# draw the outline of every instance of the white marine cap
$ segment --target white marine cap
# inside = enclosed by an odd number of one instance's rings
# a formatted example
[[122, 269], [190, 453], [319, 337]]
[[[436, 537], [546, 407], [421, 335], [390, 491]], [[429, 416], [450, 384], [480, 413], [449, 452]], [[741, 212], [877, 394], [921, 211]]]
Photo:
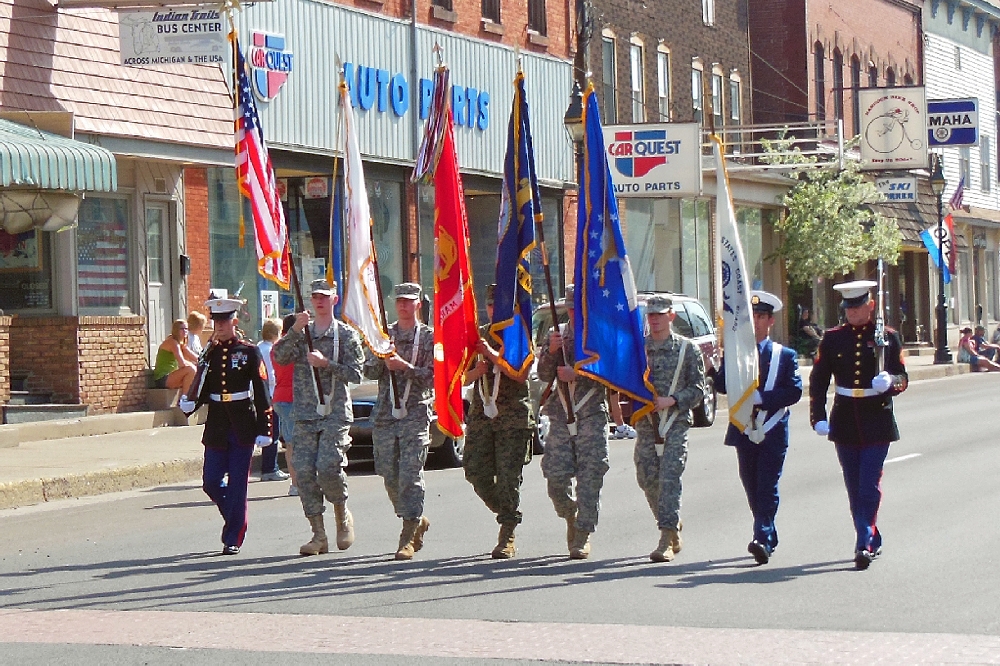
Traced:
[[857, 307], [866, 303], [870, 298], [870, 291], [873, 287], [877, 287], [877, 282], [870, 280], [857, 280], [853, 281], [834, 285], [833, 289], [839, 291], [842, 296], [842, 301], [841, 306], [845, 308]]
[[233, 317], [243, 304], [243, 301], [237, 299], [221, 297], [221, 292], [210, 291], [209, 298], [205, 303], [205, 307], [208, 308], [212, 319], [217, 320], [225, 321]]
[[770, 314], [779, 312], [783, 309], [783, 304], [779, 297], [769, 292], [758, 290], [751, 290], [751, 305], [754, 312]]

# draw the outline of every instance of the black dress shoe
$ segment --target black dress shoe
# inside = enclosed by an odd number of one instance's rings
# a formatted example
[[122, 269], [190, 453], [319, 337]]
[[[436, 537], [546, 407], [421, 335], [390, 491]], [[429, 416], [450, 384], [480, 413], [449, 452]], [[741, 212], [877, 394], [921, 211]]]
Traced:
[[768, 547], [755, 540], [749, 543], [747, 549], [749, 553], [753, 556], [758, 565], [763, 565], [769, 562], [770, 553]]
[[221, 555], [237, 555], [240, 551], [240, 547], [235, 545], [226, 545], [222, 551]]
[[856, 551], [854, 561], [856, 569], [860, 571], [866, 570], [874, 559], [875, 558], [875, 554], [866, 549]]

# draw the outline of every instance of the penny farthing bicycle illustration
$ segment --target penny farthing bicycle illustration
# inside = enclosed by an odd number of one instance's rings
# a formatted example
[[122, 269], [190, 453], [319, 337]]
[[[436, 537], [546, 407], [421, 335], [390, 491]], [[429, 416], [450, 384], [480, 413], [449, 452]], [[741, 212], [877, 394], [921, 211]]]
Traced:
[[868, 124], [865, 131], [865, 140], [874, 152], [886, 154], [894, 152], [906, 141], [912, 150], [920, 150], [923, 146], [923, 140], [919, 138], [911, 138], [908, 133], [909, 111], [904, 109], [896, 108], [872, 119]]

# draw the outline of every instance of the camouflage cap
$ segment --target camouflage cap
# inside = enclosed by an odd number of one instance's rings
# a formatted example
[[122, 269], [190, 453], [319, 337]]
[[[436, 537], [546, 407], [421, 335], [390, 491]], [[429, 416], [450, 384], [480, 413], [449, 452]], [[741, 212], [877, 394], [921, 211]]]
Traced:
[[336, 288], [329, 283], [325, 277], [312, 280], [311, 285], [311, 294], [323, 294], [331, 296], [336, 294]]
[[672, 299], [665, 296], [651, 296], [646, 303], [646, 310], [647, 314], [662, 314], [673, 310]]
[[486, 288], [486, 305], [493, 305], [495, 297], [495, 293], [497, 285], [495, 284], [489, 284]]
[[422, 289], [419, 284], [407, 282], [408, 283], [401, 283], [394, 286], [394, 295], [395, 299], [420, 300], [422, 293]]

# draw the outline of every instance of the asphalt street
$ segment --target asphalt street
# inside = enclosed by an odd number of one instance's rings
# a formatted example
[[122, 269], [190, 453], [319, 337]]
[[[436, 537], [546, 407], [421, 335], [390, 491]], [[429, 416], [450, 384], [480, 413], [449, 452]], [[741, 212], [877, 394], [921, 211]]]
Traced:
[[[208, 663], [215, 649], [269, 650], [285, 640], [283, 619], [301, 617], [358, 623], [355, 634], [398, 618], [398, 642], [359, 651], [325, 645], [327, 653], [358, 652], [347, 663], [445, 663], [432, 659], [553, 659], [602, 661], [598, 648], [582, 660], [571, 641], [561, 653], [528, 629], [567, 626], [564, 637], [588, 635], [585, 627], [613, 627], [640, 638], [648, 628], [722, 631], [719, 641], [750, 629], [759, 640], [784, 636], [837, 636], [841, 632], [891, 632], [930, 642], [993, 640], [1000, 634], [1000, 529], [1000, 459], [994, 418], [1000, 411], [999, 378], [979, 374], [915, 383], [895, 404], [903, 439], [891, 447], [883, 481], [884, 499], [879, 519], [886, 552], [866, 573], [852, 569], [853, 530], [833, 445], [810, 431], [805, 402], [794, 409], [778, 522], [780, 545], [768, 566], [757, 567], [746, 551], [752, 525], [737, 475], [734, 451], [722, 445], [725, 412], [713, 428], [692, 430], [683, 497], [684, 549], [672, 564], [653, 564], [646, 558], [658, 537], [655, 522], [635, 482], [631, 441], [613, 441], [600, 521], [589, 561], [569, 561], [565, 549], [565, 525], [553, 512], [536, 458], [525, 470], [522, 506], [526, 518], [517, 533], [518, 557], [507, 562], [489, 559], [498, 528], [458, 469], [429, 470], [426, 514], [432, 522], [424, 550], [411, 562], [392, 561], [399, 528], [379, 478], [367, 473], [352, 475], [350, 489], [358, 540], [350, 550], [313, 558], [296, 555], [310, 534], [298, 500], [285, 495], [286, 483], [252, 483], [249, 532], [239, 557], [218, 557], [221, 518], [195, 483], [0, 511], [0, 622], [9, 627], [35, 617], [49, 640], [7, 638], [0, 659], [40, 657], [44, 662], [79, 657], [83, 662], [168, 663], [177, 655], [162, 647], [83, 646], [72, 619], [97, 627], [96, 617], [144, 617], [121, 611], [165, 613], [162, 617], [201, 623], [234, 614], [234, 636], [256, 614], [274, 615], [274, 636], [248, 631], [238, 643], [191, 644], [150, 641], [151, 645], [187, 646], [192, 663]], [[419, 637], [435, 622], [456, 638], [480, 621], [508, 623], [514, 644], [502, 654], [431, 651]], [[643, 663], [641, 650], [613, 652], [615, 663]], [[24, 615], [25, 610], [71, 613]], [[396, 661], [401, 653], [420, 661]]]

